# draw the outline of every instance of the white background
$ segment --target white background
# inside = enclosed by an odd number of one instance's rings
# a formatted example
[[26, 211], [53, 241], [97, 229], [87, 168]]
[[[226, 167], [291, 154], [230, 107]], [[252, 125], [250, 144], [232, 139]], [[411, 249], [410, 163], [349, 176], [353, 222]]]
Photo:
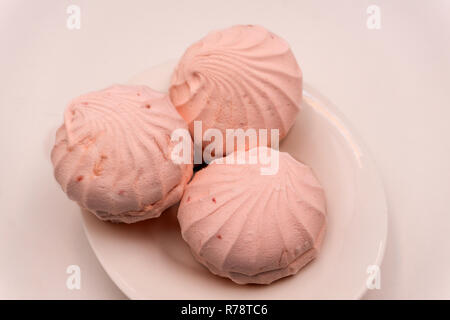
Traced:
[[[450, 212], [448, 205], [450, 194], [450, 1], [356, 1], [245, 1], [239, 0], [217, 1], [42, 1], [36, 2], [3, 0], [0, 4], [0, 215], [0, 298], [125, 298], [104, 272], [92, 251], [83, 232], [79, 211], [75, 204], [67, 211], [67, 199], [61, 190], [56, 198], [52, 196], [59, 187], [54, 180], [49, 156], [55, 128], [62, 120], [62, 112], [70, 99], [82, 93], [127, 80], [134, 74], [182, 54], [186, 47], [210, 30], [237, 24], [260, 24], [288, 40], [304, 72], [304, 79], [333, 102], [348, 119], [367, 144], [380, 171], [387, 193], [389, 209], [389, 234], [385, 258], [381, 270], [381, 290], [370, 291], [365, 298], [450, 298]], [[82, 273], [82, 289], [71, 291], [66, 288], [66, 267], [71, 264], [80, 265]], [[66, 28], [67, 8], [71, 3], [81, 7], [81, 29], [71, 31]], [[369, 30], [366, 26], [367, 8], [371, 3], [381, 7], [381, 30]]]

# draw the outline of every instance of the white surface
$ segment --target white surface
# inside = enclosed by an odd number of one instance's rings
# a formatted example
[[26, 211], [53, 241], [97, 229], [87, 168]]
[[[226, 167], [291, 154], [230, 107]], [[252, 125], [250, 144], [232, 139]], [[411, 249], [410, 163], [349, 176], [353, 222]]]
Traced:
[[[0, 298], [124, 298], [102, 270], [90, 248], [81, 227], [81, 218], [75, 203], [66, 213], [67, 200], [61, 191], [58, 197], [51, 196], [59, 187], [52, 177], [49, 153], [53, 138], [50, 134], [62, 119], [62, 112], [70, 98], [87, 91], [119, 82], [151, 66], [180, 55], [187, 46], [211, 29], [239, 23], [259, 23], [288, 39], [303, 69], [305, 79], [337, 105], [368, 146], [381, 173], [388, 197], [390, 230], [381, 277], [381, 289], [368, 292], [366, 298], [450, 298], [450, 216], [447, 204], [450, 193], [450, 90], [450, 1], [326, 1], [228, 1], [138, 1], [134, 2], [88, 1], [41, 1], [35, 4], [24, 1], [0, 1], [0, 71], [0, 146], [3, 154], [0, 163], [0, 207], [3, 217], [0, 227]], [[82, 30], [70, 31], [66, 28], [66, 7], [72, 3], [79, 4], [82, 12]], [[82, 271], [82, 290], [70, 292], [65, 285], [68, 264], [78, 264]], [[366, 29], [366, 7], [373, 2], [381, 7], [381, 30]]]
[[[288, 135], [280, 144], [281, 151], [289, 152], [296, 159], [310, 166], [324, 188], [327, 202], [327, 231], [319, 256], [295, 276], [278, 281], [268, 286], [241, 286], [211, 274], [193, 258], [187, 245], [182, 239], [176, 215], [176, 207], [158, 218], [133, 225], [120, 225], [102, 222], [89, 212], [83, 211], [83, 219], [88, 239], [101, 264], [121, 290], [129, 297], [135, 299], [358, 299], [366, 292], [367, 268], [373, 265], [380, 265], [384, 252], [387, 233], [387, 210], [385, 194], [376, 168], [360, 140], [333, 107], [315, 91], [305, 84], [302, 111]], [[131, 79], [131, 83], [144, 84], [161, 91], [168, 91], [171, 74], [177, 64], [175, 60], [145, 71]]]

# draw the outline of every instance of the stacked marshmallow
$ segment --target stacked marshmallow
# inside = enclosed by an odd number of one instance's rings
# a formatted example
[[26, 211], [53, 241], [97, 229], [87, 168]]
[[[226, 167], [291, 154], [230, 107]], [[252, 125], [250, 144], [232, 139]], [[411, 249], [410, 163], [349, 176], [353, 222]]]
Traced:
[[[278, 129], [282, 139], [288, 133], [300, 109], [302, 94], [302, 73], [288, 44], [282, 39], [260, 26], [235, 26], [230, 28], [213, 32], [188, 48], [175, 69], [168, 94], [159, 93], [145, 86], [130, 86], [118, 85], [80, 96], [70, 103], [64, 114], [64, 123], [58, 131], [51, 156], [56, 179], [68, 197], [103, 220], [132, 223], [159, 216], [167, 208], [181, 201], [178, 214], [182, 235], [196, 259], [214, 274], [229, 278], [239, 284], [253, 283], [266, 284], [297, 272], [317, 255], [325, 233], [326, 209], [324, 192], [310, 168], [292, 158], [289, 154], [270, 149], [271, 141], [245, 151], [237, 151], [216, 160], [195, 174], [191, 182], [194, 165], [175, 162], [170, 157], [174, 144], [170, 135], [176, 129], [185, 129], [193, 133], [193, 121], [202, 121], [203, 130], [218, 129], [225, 135], [226, 129]], [[247, 158], [262, 151], [276, 155], [279, 162], [279, 170], [273, 175], [261, 175], [262, 163], [231, 164], [227, 159], [237, 157], [241, 153]]]
[[192, 134], [194, 120], [201, 120], [203, 131], [213, 128], [221, 131], [223, 136], [226, 136], [226, 129], [279, 129], [280, 140], [285, 136], [293, 124], [299, 111], [302, 94], [302, 73], [288, 44], [282, 39], [262, 27], [249, 25], [245, 26], [236, 26], [211, 33], [187, 49], [175, 70], [169, 92], [172, 101], [179, 112], [188, 124]]
[[56, 179], [70, 198], [103, 220], [130, 223], [157, 217], [167, 208], [180, 200], [186, 185], [193, 173], [192, 164], [176, 164], [169, 158], [173, 143], [170, 138], [172, 130], [188, 127], [174, 108], [167, 96], [144, 86], [132, 86], [116, 85], [106, 89], [82, 95], [71, 102], [65, 111], [64, 124], [57, 132], [55, 145], [51, 155]]
[[[325, 199], [323, 190], [310, 168], [293, 159], [289, 154], [271, 149], [266, 151], [266, 147], [258, 147], [245, 152], [244, 158], [253, 157], [258, 160], [254, 165], [247, 162], [238, 165], [238, 151], [227, 156], [233, 158], [234, 164], [220, 164], [215, 160], [204, 169], [197, 173], [187, 187], [179, 208], [178, 215], [183, 238], [190, 245], [193, 256], [213, 273], [230, 279], [239, 284], [253, 283], [268, 284], [278, 279], [295, 273], [309, 262], [316, 257], [324, 236], [325, 226]], [[274, 159], [278, 158], [279, 166], [277, 174], [261, 175], [261, 169], [265, 165], [259, 158], [258, 153], [272, 151]]]

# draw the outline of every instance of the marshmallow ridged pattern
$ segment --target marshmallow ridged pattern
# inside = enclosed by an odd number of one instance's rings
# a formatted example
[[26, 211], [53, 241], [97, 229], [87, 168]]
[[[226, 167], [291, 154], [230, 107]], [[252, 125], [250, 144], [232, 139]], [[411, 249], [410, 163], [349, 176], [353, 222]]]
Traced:
[[[275, 175], [261, 175], [261, 164], [218, 164], [216, 159], [207, 167], [198, 172], [187, 186], [178, 211], [178, 218], [184, 240], [188, 243], [195, 258], [213, 273], [220, 276], [229, 278], [239, 284], [255, 283], [260, 284], [268, 284], [280, 278], [294, 274], [317, 256], [324, 236], [326, 224], [326, 203], [323, 189], [309, 167], [297, 161], [287, 153], [279, 152], [279, 169]], [[255, 153], [262, 147], [252, 149], [246, 153]], [[235, 156], [234, 152], [227, 157]]]
[[186, 124], [172, 105], [168, 96], [144, 86], [116, 85], [108, 88], [83, 95], [73, 100], [66, 109], [64, 116], [64, 123], [57, 132], [55, 145], [51, 154], [55, 177], [68, 197], [103, 220], [130, 223], [157, 217], [167, 208], [180, 200], [185, 186], [192, 176], [192, 164], [175, 164], [170, 158], [171, 151], [176, 142], [171, 142], [171, 132], [178, 128], [187, 128]]
[[[281, 38], [260, 26], [248, 25], [238, 25], [226, 29], [212, 32], [188, 48], [179, 62], [173, 74], [169, 92], [171, 100], [179, 112], [189, 125], [189, 129], [193, 135], [194, 120], [202, 121], [203, 132], [211, 128], [219, 129], [225, 138], [226, 129], [278, 129], [280, 140], [284, 137], [292, 126], [299, 111], [302, 97], [302, 72], [288, 44]], [[223, 152], [227, 150], [224, 145]]]

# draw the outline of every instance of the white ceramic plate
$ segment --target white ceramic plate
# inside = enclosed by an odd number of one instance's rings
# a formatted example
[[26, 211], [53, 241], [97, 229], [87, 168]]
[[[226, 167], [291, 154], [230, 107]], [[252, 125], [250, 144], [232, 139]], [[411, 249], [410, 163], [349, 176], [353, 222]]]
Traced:
[[[365, 293], [369, 266], [380, 265], [383, 257], [387, 232], [387, 206], [384, 191], [376, 170], [367, 150], [345, 120], [329, 102], [306, 84], [304, 91], [303, 109], [290, 133], [280, 144], [280, 150], [289, 152], [295, 158], [312, 167], [325, 190], [327, 200], [328, 226], [321, 254], [295, 276], [285, 278], [268, 286], [254, 285], [241, 286], [230, 281], [213, 275], [193, 259], [188, 247], [181, 237], [174, 206], [159, 218], [131, 225], [101, 222], [88, 212], [83, 211], [85, 231], [93, 249], [104, 268], [111, 278], [128, 297], [136, 299], [358, 299]], [[166, 91], [175, 62], [167, 62], [134, 77], [128, 82], [136, 84], [146, 84], [157, 90]]]

